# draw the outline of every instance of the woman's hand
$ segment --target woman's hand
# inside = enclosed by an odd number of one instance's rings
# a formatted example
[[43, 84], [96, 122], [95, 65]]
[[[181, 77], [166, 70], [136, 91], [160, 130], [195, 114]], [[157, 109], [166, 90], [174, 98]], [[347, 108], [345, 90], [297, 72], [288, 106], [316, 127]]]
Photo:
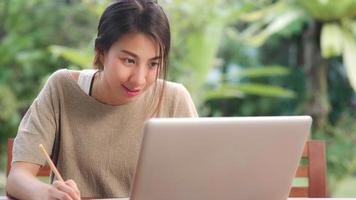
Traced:
[[80, 192], [76, 184], [73, 180], [68, 180], [64, 182], [62, 182], [57, 180], [53, 182], [54, 183], [50, 186], [48, 190], [48, 199], [51, 200], [81, 200], [80, 193]]
[[17, 199], [34, 200], [42, 199], [43, 200], [80, 200], [80, 193], [78, 188], [76, 184], [73, 180], [68, 180], [64, 182], [54, 181], [52, 185], [43, 182], [37, 179], [36, 175], [39, 170], [40, 166], [35, 164], [24, 162], [13, 162], [10, 171], [7, 181], [6, 188], [8, 195], [13, 197]]

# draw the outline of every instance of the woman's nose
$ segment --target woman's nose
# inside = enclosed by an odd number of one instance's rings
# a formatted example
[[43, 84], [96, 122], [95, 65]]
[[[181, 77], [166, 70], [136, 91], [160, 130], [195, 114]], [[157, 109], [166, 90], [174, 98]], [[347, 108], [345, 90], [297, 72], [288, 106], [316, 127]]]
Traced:
[[139, 67], [135, 70], [133, 72], [130, 79], [130, 82], [136, 86], [134, 87], [139, 87], [144, 85], [146, 84], [146, 80], [147, 70], [146, 71], [145, 67], [141, 66]]

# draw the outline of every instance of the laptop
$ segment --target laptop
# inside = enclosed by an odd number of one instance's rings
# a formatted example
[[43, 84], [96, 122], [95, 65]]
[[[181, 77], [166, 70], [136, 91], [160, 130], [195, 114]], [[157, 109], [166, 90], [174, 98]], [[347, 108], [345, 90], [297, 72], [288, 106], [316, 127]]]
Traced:
[[210, 118], [157, 118], [146, 121], [144, 131], [144, 135], [139, 158], [129, 200], [206, 200], [231, 199], [254, 200], [264, 199], [277, 200], [287, 200], [292, 182], [310, 131], [312, 120], [310, 116], [282, 116], [280, 117], [232, 117]]

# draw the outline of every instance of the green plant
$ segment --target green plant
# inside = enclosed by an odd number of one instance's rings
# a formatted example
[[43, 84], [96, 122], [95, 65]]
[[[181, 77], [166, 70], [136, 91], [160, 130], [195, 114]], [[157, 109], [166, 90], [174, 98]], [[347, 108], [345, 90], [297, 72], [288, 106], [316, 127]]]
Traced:
[[247, 28], [241, 32], [241, 36], [251, 44], [259, 47], [265, 44], [274, 36], [281, 38], [289, 38], [297, 36], [301, 37], [302, 45], [304, 70], [307, 77], [307, 81], [306, 112], [314, 116], [319, 127], [323, 127], [327, 123], [327, 119], [331, 109], [328, 94], [327, 69], [330, 64], [330, 58], [343, 55], [343, 63], [347, 72], [348, 78], [351, 85], [356, 92], [356, 63], [352, 56], [356, 54], [356, 49], [355, 18], [356, 14], [355, 10], [356, 4], [355, 0], [340, 1], [300, 0], [280, 0], [256, 11], [248, 13], [242, 16], [242, 20], [247, 24]]
[[356, 126], [355, 122], [356, 120], [356, 116], [344, 113], [336, 123], [332, 125], [328, 125], [325, 129], [321, 131], [317, 131], [314, 137], [317, 139], [324, 139], [327, 143], [327, 160], [329, 183], [329, 188], [333, 191], [332, 189], [336, 187], [342, 180], [353, 175], [356, 171]]

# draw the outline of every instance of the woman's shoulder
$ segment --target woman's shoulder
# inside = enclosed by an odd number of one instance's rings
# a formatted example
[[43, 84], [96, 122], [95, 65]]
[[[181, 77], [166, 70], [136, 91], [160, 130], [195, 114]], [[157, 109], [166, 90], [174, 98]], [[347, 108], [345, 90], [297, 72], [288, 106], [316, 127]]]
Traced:
[[60, 69], [59, 69], [52, 73], [47, 80], [47, 84], [52, 85], [62, 84], [67, 83], [71, 85], [72, 85], [75, 83], [77, 83], [80, 76], [81, 72], [91, 71], [92, 70], [94, 71], [95, 69], [76, 70], [75, 70], [64, 68]]
[[80, 72], [79, 70], [70, 70], [66, 68], [61, 68], [63, 69], [59, 69], [54, 72], [53, 72], [49, 78], [49, 80], [53, 79], [55, 81], [66, 79], [69, 78], [67, 77], [74, 79], [72, 80], [77, 81], [79, 76]]
[[45, 90], [46, 88], [53, 91], [56, 90], [62, 90], [65, 88], [71, 87], [72, 86], [76, 84], [76, 80], [74, 79], [78, 79], [78, 76], [80, 71], [69, 70], [65, 68], [61, 68], [63, 69], [59, 69], [52, 73], [48, 78], [44, 86]]
[[166, 81], [160, 80], [160, 85], [162, 85], [164, 81], [164, 90], [163, 94], [166, 99], [176, 99], [174, 100], [190, 98], [190, 94], [187, 88], [181, 83], [174, 82], [170, 81]]
[[[164, 92], [168, 94], [179, 94], [188, 92], [186, 88], [183, 84], [175, 82], [169, 81], [164, 81], [165, 86], [164, 87], [165, 92], [164, 90]], [[159, 80], [161, 85], [163, 82], [163, 80]]]
[[[164, 97], [162, 103], [162, 113], [167, 113], [169, 117], [187, 117], [198, 116], [192, 99], [190, 94], [188, 90], [183, 84], [169, 81], [164, 81], [165, 85], [163, 95]], [[162, 116], [166, 116], [167, 115], [163, 114], [162, 115]]]
[[79, 70], [67, 70], [71, 76], [71, 78], [72, 78], [76, 81], [78, 81], [79, 76], [81, 71]]

